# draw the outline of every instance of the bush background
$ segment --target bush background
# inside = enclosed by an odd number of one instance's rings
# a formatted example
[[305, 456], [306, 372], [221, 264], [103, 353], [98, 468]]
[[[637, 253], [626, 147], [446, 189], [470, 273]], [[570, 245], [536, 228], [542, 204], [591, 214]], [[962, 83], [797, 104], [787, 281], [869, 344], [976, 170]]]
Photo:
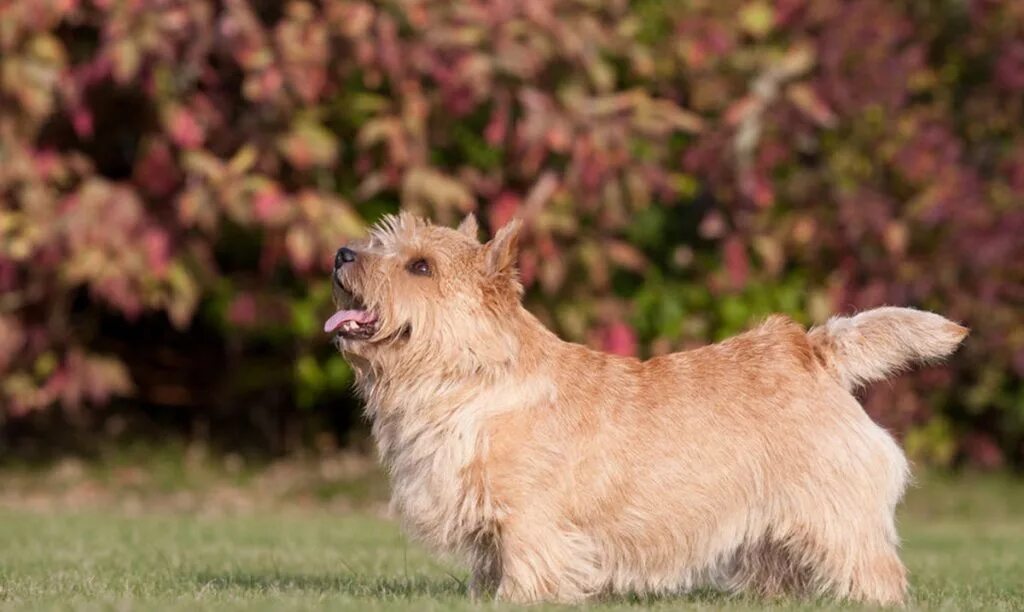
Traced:
[[350, 372], [320, 330], [331, 310], [327, 275], [335, 249], [385, 212], [406, 208], [448, 224], [475, 210], [489, 233], [515, 215], [527, 222], [521, 264], [530, 309], [566, 338], [621, 353], [645, 356], [700, 345], [738, 332], [769, 312], [783, 311], [808, 324], [882, 303], [938, 310], [974, 329], [965, 347], [950, 363], [879, 385], [865, 395], [871, 415], [903, 437], [909, 453], [920, 462], [993, 468], [1024, 463], [1024, 3], [1013, 0], [608, 0], [347, 1], [201, 0], [34, 0], [0, 6], [0, 449], [5, 457], [34, 458], [57, 452], [89, 453], [108, 441], [181, 439], [263, 456], [360, 444], [359, 406], [349, 392]]

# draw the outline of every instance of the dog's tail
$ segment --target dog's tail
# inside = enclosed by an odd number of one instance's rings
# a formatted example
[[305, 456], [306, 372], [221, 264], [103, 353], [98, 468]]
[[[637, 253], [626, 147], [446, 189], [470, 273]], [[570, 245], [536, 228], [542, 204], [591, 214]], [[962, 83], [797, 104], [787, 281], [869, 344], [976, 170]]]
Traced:
[[842, 385], [849, 391], [867, 383], [880, 380], [917, 362], [936, 361], [952, 353], [970, 331], [966, 328], [934, 313], [907, 308], [883, 307], [863, 312], [853, 317], [834, 317], [822, 326], [811, 329], [807, 335], [815, 349]]

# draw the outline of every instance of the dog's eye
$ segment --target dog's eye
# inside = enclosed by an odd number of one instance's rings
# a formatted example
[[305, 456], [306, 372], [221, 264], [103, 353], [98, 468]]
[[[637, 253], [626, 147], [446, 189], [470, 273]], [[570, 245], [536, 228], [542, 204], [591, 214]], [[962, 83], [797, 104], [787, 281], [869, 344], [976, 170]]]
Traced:
[[421, 258], [410, 261], [407, 267], [409, 271], [413, 274], [421, 276], [431, 276], [431, 268], [429, 262], [425, 259]]

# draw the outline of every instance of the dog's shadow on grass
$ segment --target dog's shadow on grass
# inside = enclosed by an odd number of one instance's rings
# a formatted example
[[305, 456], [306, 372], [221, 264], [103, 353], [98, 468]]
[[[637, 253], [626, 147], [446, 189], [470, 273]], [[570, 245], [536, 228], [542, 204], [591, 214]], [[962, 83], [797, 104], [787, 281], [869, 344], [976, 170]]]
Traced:
[[407, 598], [423, 596], [432, 597], [463, 596], [466, 592], [465, 583], [453, 576], [439, 578], [435, 575], [387, 576], [372, 576], [343, 572], [328, 574], [308, 574], [281, 572], [255, 572], [238, 571], [234, 572], [201, 572], [194, 575], [194, 580], [200, 590], [207, 591], [239, 591], [265, 594], [282, 593], [301, 593], [334, 594], [362, 598]]
[[[282, 572], [238, 572], [200, 572], [193, 577], [197, 585], [203, 591], [227, 591], [257, 593], [264, 595], [295, 593], [331, 594], [360, 598], [387, 599], [409, 599], [419, 597], [444, 598], [468, 598], [466, 583], [453, 575], [442, 577], [434, 575], [388, 576], [374, 576], [345, 572], [334, 574], [306, 574]], [[674, 602], [692, 604], [719, 605], [744, 601], [712, 590], [700, 590], [684, 595], [662, 597], [630, 595], [618, 595], [599, 598], [595, 603], [626, 605], [645, 607], [658, 602]]]

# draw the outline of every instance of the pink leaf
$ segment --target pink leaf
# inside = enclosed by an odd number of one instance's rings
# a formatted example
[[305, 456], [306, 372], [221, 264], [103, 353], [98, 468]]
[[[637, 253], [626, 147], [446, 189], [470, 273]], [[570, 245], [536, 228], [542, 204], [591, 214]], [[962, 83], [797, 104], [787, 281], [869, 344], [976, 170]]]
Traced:
[[179, 180], [180, 176], [170, 149], [164, 140], [153, 144], [138, 161], [134, 170], [133, 177], [134, 182], [150, 195], [156, 197], [166, 197], [173, 192]]
[[739, 236], [733, 235], [726, 239], [723, 249], [723, 255], [726, 268], [730, 282], [734, 288], [742, 288], [746, 283], [749, 272], [749, 262], [743, 242]]
[[509, 222], [518, 213], [520, 205], [520, 198], [512, 192], [506, 191], [500, 194], [495, 200], [491, 206], [488, 220], [492, 233], [495, 232]]
[[283, 216], [287, 211], [285, 204], [285, 196], [276, 185], [271, 185], [257, 192], [254, 199], [254, 205], [255, 215], [258, 220], [263, 223], [268, 224], [274, 223], [281, 220]]
[[169, 112], [167, 121], [169, 134], [173, 142], [184, 149], [193, 149], [201, 146], [205, 138], [203, 129], [198, 122], [188, 110], [177, 106]]
[[602, 348], [607, 352], [618, 355], [629, 356], [636, 356], [638, 348], [638, 343], [636, 335], [633, 329], [627, 324], [621, 321], [615, 321], [605, 327], [602, 331]]
[[254, 325], [257, 321], [257, 305], [254, 296], [247, 291], [236, 296], [232, 301], [228, 309], [226, 317], [231, 324], [242, 327]]
[[80, 138], [87, 138], [92, 137], [94, 130], [94, 125], [93, 116], [90, 110], [84, 107], [78, 107], [72, 113], [72, 125], [75, 132]]
[[168, 234], [160, 229], [153, 228], [146, 231], [143, 236], [142, 241], [143, 249], [145, 253], [147, 264], [154, 275], [159, 278], [163, 278], [166, 274], [170, 263], [170, 247]]
[[508, 130], [509, 116], [510, 111], [507, 96], [501, 96], [498, 100], [489, 122], [484, 131], [485, 140], [492, 146], [498, 146], [505, 138]]

